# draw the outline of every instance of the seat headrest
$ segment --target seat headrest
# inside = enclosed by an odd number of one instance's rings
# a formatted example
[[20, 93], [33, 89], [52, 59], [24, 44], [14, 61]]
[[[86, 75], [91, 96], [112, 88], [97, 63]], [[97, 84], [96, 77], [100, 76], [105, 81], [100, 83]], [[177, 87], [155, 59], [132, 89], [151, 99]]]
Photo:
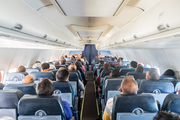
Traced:
[[175, 76], [171, 76], [163, 75], [161, 77], [160, 75], [160, 80], [166, 80], [171, 81], [177, 78]]
[[0, 83], [0, 89], [1, 91], [4, 87], [4, 84]]
[[58, 69], [62, 67], [66, 68], [66, 66], [64, 65], [55, 65], [56, 69]]
[[173, 83], [174, 87], [174, 91], [175, 93], [179, 91], [180, 89], [180, 80], [179, 79], [175, 79], [171, 81]]
[[70, 83], [66, 81], [54, 81], [53, 83], [55, 91], [55, 93], [57, 89], [58, 90], [62, 93], [73, 93], [73, 91], [72, 91]]
[[101, 73], [101, 77], [103, 77], [108, 76], [111, 72], [110, 68], [109, 70], [103, 70]]
[[24, 95], [22, 92], [23, 91], [17, 90], [0, 90], [0, 108], [17, 108], [18, 100], [19, 102], [20, 98]]
[[29, 74], [26, 72], [14, 72], [12, 73], [7, 73], [6, 76], [5, 81], [16, 81], [14, 82], [18, 81], [22, 81], [23, 78], [27, 75]]
[[146, 73], [151, 70], [157, 71], [157, 69], [155, 68], [145, 68], [144, 66], [144, 73]]
[[35, 83], [29, 83], [27, 84], [9, 84], [4, 87], [3, 90], [13, 90], [17, 89], [20, 90], [25, 94], [37, 95], [36, 94], [36, 89], [35, 91], [36, 85]]
[[167, 95], [164, 101], [162, 108], [162, 110], [165, 110], [170, 112], [174, 112], [180, 114], [180, 108], [179, 110], [180, 106], [180, 95], [174, 94], [171, 94]]
[[105, 87], [106, 91], [109, 90], [119, 90], [119, 89], [121, 85], [122, 80], [118, 79], [114, 80], [115, 79], [111, 80], [108, 80], [108, 78], [105, 82]]
[[28, 73], [35, 72], [39, 72], [39, 69], [37, 68], [26, 68], [26, 70]]
[[138, 93], [173, 93], [174, 91], [174, 86], [170, 81], [162, 80], [141, 80], [139, 84], [139, 89]]
[[39, 80], [41, 80], [43, 78], [47, 78], [51, 80], [55, 80], [54, 79], [52, 72], [53, 71], [49, 71], [45, 72], [31, 72], [30, 75], [32, 75], [36, 81]]
[[128, 68], [130, 69], [126, 68], [121, 68], [119, 72], [119, 75], [122, 76], [123, 75], [124, 76], [129, 72], [135, 72], [135, 69], [132, 69]]
[[127, 76], [131, 75], [135, 77], [134, 78], [135, 80], [140, 79], [145, 79], [146, 75], [146, 73], [142, 73], [134, 72], [129, 72], [125, 75]]
[[77, 73], [73, 71], [69, 71], [69, 81], [78, 81], [79, 80], [78, 75]]
[[158, 111], [158, 107], [156, 101], [152, 95], [144, 94], [129, 95], [125, 95], [119, 94], [115, 96], [113, 102], [112, 116], [114, 120], [114, 116], [116, 119], [116, 114], [119, 113], [124, 112], [128, 113], [126, 112], [131, 112], [137, 108], [141, 108], [142, 110], [147, 112], [156, 113]]
[[34, 115], [40, 110], [45, 112], [47, 116], [48, 115], [63, 115], [64, 117], [64, 113], [63, 104], [60, 97], [56, 96], [45, 96], [29, 95], [24, 95], [20, 100], [18, 104], [18, 114], [23, 116], [24, 115]]

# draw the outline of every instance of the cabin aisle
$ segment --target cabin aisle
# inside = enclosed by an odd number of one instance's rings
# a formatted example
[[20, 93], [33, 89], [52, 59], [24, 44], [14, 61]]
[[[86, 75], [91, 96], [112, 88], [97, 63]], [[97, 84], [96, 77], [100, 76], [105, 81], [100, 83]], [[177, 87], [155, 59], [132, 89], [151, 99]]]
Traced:
[[98, 117], [97, 103], [96, 99], [95, 90], [95, 86], [94, 82], [93, 73], [91, 70], [91, 67], [89, 72], [88, 70], [86, 73], [87, 81], [88, 81], [86, 85], [84, 97], [82, 107], [81, 116], [81, 120], [96, 120]]

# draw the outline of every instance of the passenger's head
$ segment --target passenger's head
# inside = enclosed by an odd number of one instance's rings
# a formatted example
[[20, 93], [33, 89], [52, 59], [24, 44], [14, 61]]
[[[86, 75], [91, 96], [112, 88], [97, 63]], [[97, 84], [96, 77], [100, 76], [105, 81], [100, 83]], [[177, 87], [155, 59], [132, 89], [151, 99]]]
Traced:
[[80, 61], [77, 61], [75, 64], [77, 68], [82, 67], [82, 65]]
[[114, 61], [115, 60], [114, 56], [112, 59], [111, 57], [111, 61]]
[[133, 68], [137, 68], [138, 64], [136, 61], [131, 61], [130, 63], [130, 67]]
[[96, 55], [95, 58], [98, 58], [98, 55]]
[[42, 71], [49, 71], [50, 65], [49, 63], [43, 63], [41, 66]]
[[104, 64], [104, 60], [100, 60], [100, 64]]
[[110, 75], [113, 77], [119, 77], [119, 70], [117, 69], [115, 69], [111, 71]]
[[143, 66], [138, 66], [135, 71], [135, 72], [142, 73], [144, 72], [144, 70]]
[[153, 119], [154, 120], [180, 120], [180, 118], [179, 114], [171, 112], [163, 111], [159, 111]]
[[120, 57], [121, 61], [123, 61], [123, 59], [124, 58]]
[[67, 58], [67, 55], [65, 55], [65, 58]]
[[77, 69], [76, 65], [72, 64], [70, 66], [69, 64], [68, 70], [71, 71], [76, 70]]
[[56, 81], [68, 81], [69, 77], [69, 71], [66, 69], [62, 67], [57, 71], [56, 76]]
[[24, 77], [22, 81], [23, 84], [32, 83], [34, 83], [34, 77], [30, 75], [28, 75]]
[[36, 87], [36, 91], [37, 95], [42, 96], [52, 96], [54, 90], [54, 86], [51, 80], [47, 78], [43, 78], [37, 85]]
[[66, 64], [66, 60], [64, 59], [62, 60], [61, 61], [61, 65], [65, 65]]
[[26, 72], [26, 68], [23, 66], [19, 66], [18, 68], [18, 72]]
[[146, 75], [146, 80], [159, 80], [160, 78], [158, 73], [154, 70], [151, 70], [147, 72]]
[[171, 76], [175, 76], [175, 72], [171, 69], [166, 70], [163, 74], [164, 75]]
[[70, 59], [72, 62], [74, 59], [73, 55]]
[[120, 57], [117, 61], [118, 62], [120, 63], [121, 61]]
[[55, 62], [55, 65], [60, 65], [59, 62]]
[[138, 88], [137, 82], [134, 80], [133, 76], [127, 76], [125, 77], [124, 77], [123, 81], [122, 79], [120, 90], [121, 94], [137, 94]]
[[105, 63], [103, 66], [103, 70], [107, 70], [111, 68], [111, 67], [109, 63]]
[[61, 60], [65, 58], [63, 57], [62, 55]]

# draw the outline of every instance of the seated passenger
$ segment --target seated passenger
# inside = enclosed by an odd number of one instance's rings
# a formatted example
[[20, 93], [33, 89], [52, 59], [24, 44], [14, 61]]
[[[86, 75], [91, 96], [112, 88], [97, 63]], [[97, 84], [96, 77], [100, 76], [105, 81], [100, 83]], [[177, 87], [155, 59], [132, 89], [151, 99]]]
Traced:
[[180, 115], [176, 113], [164, 111], [159, 111], [155, 117], [154, 116], [153, 120], [180, 120]]
[[82, 69], [82, 65], [78, 60], [75, 64], [77, 68], [77, 70], [79, 70], [81, 74], [83, 81], [84, 85], [86, 85], [87, 81], [85, 75], [85, 73]]
[[136, 69], [138, 65], [139, 64], [135, 61], [131, 61], [130, 64], [130, 69]]
[[111, 71], [110, 76], [114, 78], [120, 77], [119, 76], [119, 70], [117, 69], [115, 69]]
[[26, 68], [23, 66], [19, 66], [18, 68], [18, 72], [26, 72]]
[[121, 65], [121, 59], [119, 58], [116, 63], [115, 65], [117, 66], [120, 65], [121, 67], [122, 63]]
[[62, 60], [61, 61], [61, 65], [65, 65], [66, 64], [66, 60], [64, 59]]
[[60, 65], [60, 63], [59, 62], [55, 62], [55, 65]]
[[37, 69], [41, 70], [41, 62], [40, 61], [36, 61], [32, 68], [39, 68]]
[[92, 62], [94, 64], [99, 64], [100, 60], [99, 61], [98, 55], [96, 55]]
[[69, 59], [67, 55], [65, 55], [64, 58], [67, 62]]
[[[137, 82], [136, 82], [132, 76], [127, 76], [122, 80], [120, 90], [121, 94], [128, 95], [130, 96], [131, 95], [137, 94], [138, 88]], [[103, 120], [112, 120], [112, 114], [113, 102], [113, 98], [111, 98], [107, 101], [105, 109], [103, 116]]]
[[[54, 86], [51, 80], [47, 79], [48, 78], [44, 78], [37, 84], [36, 88], [36, 92], [38, 96], [52, 96], [54, 91]], [[67, 103], [69, 102], [63, 101], [62, 100], [63, 104], [66, 117], [66, 119], [71, 120], [69, 119], [73, 119], [72, 116], [72, 112], [69, 104]]]
[[160, 78], [159, 74], [154, 70], [151, 70], [147, 72], [146, 75], [146, 80], [159, 80]]
[[[42, 72], [46, 72], [49, 71], [50, 65], [49, 63], [43, 63], [41, 66], [41, 70]], [[53, 71], [52, 74], [55, 81], [55, 77]]]
[[170, 76], [175, 76], [175, 72], [171, 69], [166, 70], [163, 74], [163, 75]]
[[135, 72], [139, 73], [143, 73], [144, 71], [144, 70], [143, 66], [138, 66], [135, 71]]
[[52, 62], [49, 62], [50, 66], [50, 68], [48, 69], [56, 70], [56, 68]]
[[30, 75], [28, 75], [24, 77], [22, 81], [23, 84], [34, 83], [34, 77]]

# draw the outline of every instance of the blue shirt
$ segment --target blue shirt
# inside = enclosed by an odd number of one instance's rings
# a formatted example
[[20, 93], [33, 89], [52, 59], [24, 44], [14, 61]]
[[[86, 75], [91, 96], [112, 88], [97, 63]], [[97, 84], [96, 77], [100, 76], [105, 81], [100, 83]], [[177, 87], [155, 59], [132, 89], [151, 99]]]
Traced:
[[70, 120], [72, 117], [72, 113], [69, 103], [65, 101], [61, 101], [63, 102], [64, 111], [66, 116], [66, 120]]

